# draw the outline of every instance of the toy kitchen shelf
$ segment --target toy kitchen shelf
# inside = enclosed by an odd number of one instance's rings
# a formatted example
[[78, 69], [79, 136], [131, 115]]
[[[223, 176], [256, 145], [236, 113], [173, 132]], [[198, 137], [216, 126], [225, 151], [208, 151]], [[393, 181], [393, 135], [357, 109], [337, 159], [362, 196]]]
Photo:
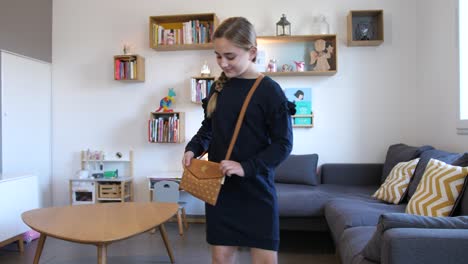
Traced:
[[[337, 47], [337, 36], [334, 34], [323, 34], [321, 35], [303, 35], [281, 36], [258, 36], [257, 41], [259, 50], [264, 51], [267, 57], [262, 59], [268, 63], [272, 59], [277, 60], [277, 72], [271, 72], [265, 71], [264, 74], [268, 76], [327, 76], [336, 75], [338, 67], [337, 58], [338, 54]], [[325, 41], [325, 50], [319, 51], [316, 54], [327, 54], [326, 47], [333, 47], [329, 58], [324, 57], [315, 63], [311, 64], [311, 53], [316, 51], [315, 47], [317, 40], [321, 40]], [[305, 64], [305, 71], [296, 71], [294, 66], [291, 71], [282, 71], [282, 64], [290, 65], [294, 64], [294, 61], [303, 61]], [[329, 68], [325, 70], [314, 68], [320, 63], [328, 64]]]
[[[98, 151], [100, 155], [94, 155], [98, 152], [81, 151], [81, 171], [88, 171], [89, 176], [103, 173], [103, 177], [90, 177], [82, 179], [77, 177], [69, 180], [70, 204], [74, 205], [79, 204], [89, 204], [107, 202], [120, 202], [133, 201], [133, 151], [123, 152], [106, 152]], [[117, 177], [105, 177], [107, 172], [113, 172], [117, 171]]]

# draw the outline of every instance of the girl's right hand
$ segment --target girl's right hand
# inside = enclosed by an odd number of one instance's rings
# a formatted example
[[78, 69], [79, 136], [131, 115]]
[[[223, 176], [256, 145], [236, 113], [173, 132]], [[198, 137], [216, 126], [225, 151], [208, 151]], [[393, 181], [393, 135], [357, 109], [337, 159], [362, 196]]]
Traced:
[[194, 157], [194, 153], [192, 151], [189, 151], [185, 152], [183, 157], [182, 164], [185, 167], [189, 166], [191, 162], [191, 159], [195, 158]]

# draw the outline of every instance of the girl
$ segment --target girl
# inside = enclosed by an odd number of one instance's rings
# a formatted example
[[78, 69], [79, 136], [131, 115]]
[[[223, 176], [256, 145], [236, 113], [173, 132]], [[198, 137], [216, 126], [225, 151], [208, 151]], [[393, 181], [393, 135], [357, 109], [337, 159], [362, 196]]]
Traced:
[[252, 24], [244, 17], [232, 17], [225, 20], [214, 32], [214, 44], [217, 61], [222, 71], [207, 99], [202, 100], [205, 113], [205, 117], [197, 133], [186, 146], [183, 162], [185, 166], [190, 165], [190, 160], [208, 149], [208, 159], [220, 163], [220, 168], [226, 177], [215, 207], [205, 203], [206, 213], [206, 222], [207, 242], [212, 245], [212, 264], [236, 263], [236, 249], [240, 246], [250, 248], [252, 263], [277, 263], [277, 252], [279, 245], [279, 222], [276, 191], [274, 184], [274, 169], [290, 154], [292, 147], [292, 128], [290, 112], [292, 110], [280, 86], [269, 77], [264, 77], [252, 97], [248, 107], [236, 142], [230, 160], [224, 160], [241, 107], [247, 94], [255, 81], [261, 74], [256, 70], [255, 61], [257, 52], [255, 31]]

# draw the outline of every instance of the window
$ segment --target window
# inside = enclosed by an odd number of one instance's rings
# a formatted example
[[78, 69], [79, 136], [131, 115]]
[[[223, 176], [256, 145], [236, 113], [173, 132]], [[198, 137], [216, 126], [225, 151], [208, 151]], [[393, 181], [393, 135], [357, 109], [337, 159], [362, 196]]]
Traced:
[[[459, 81], [460, 85], [459, 102], [459, 117], [458, 134], [468, 134], [468, 68], [468, 19], [466, 15], [468, 12], [468, 1], [464, 0], [459, 0], [458, 17], [459, 43], [458, 45], [459, 49]], [[464, 12], [465, 16], [461, 16]]]

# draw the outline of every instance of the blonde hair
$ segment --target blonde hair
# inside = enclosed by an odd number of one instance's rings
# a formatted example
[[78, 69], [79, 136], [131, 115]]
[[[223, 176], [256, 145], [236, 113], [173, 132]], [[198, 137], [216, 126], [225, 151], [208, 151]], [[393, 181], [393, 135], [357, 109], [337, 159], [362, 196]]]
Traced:
[[[242, 17], [230, 17], [222, 22], [216, 29], [213, 35], [213, 39], [220, 38], [224, 38], [228, 40], [238, 47], [247, 51], [253, 47], [257, 47], [256, 38], [256, 34], [253, 26], [246, 18]], [[215, 92], [211, 96], [207, 106], [207, 116], [210, 117], [215, 110], [217, 102], [218, 93], [222, 91], [224, 85], [228, 80], [228, 78], [223, 71], [215, 84]], [[255, 56], [252, 61], [255, 62], [256, 60]]]

